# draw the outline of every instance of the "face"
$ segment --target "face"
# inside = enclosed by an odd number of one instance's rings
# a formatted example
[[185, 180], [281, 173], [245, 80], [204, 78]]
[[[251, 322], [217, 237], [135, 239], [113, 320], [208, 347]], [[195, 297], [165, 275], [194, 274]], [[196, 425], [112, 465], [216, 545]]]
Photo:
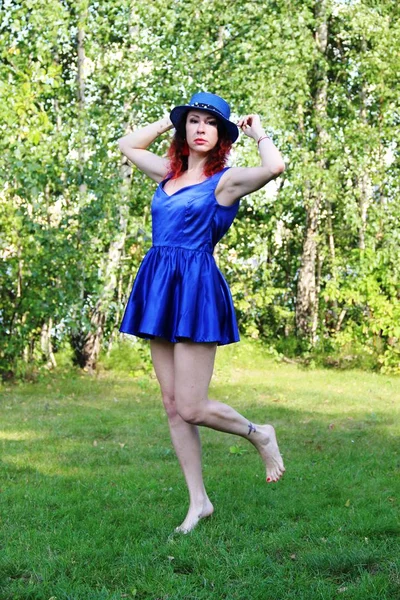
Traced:
[[211, 113], [204, 111], [198, 111], [192, 110], [188, 112], [186, 122], [186, 138], [189, 148], [198, 152], [204, 153], [208, 152], [214, 148], [218, 141], [218, 122], [216, 117]]

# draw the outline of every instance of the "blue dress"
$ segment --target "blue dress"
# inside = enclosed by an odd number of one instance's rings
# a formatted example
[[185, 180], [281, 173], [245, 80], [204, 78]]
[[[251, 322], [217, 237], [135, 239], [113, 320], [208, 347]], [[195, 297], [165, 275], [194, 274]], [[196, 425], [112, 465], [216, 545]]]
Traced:
[[141, 262], [119, 331], [147, 339], [157, 336], [173, 342], [189, 339], [195, 342], [212, 342], [222, 345], [240, 341], [230, 290], [222, 274], [217, 267], [213, 255], [214, 246], [226, 234], [238, 211], [239, 201], [228, 207], [220, 205], [215, 198], [215, 189], [226, 168], [202, 182], [187, 186], [170, 195], [163, 190], [168, 177], [158, 185], [152, 203], [152, 221], [153, 245]]

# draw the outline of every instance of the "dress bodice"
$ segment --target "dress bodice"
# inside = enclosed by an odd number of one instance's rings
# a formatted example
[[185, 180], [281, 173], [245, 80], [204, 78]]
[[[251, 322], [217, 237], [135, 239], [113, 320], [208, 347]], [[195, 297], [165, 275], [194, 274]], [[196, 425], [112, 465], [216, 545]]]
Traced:
[[215, 190], [220, 179], [229, 166], [200, 183], [187, 186], [170, 195], [164, 191], [164, 185], [168, 178], [160, 183], [154, 195], [152, 203], [153, 246], [171, 246], [212, 253], [215, 245], [225, 235], [232, 223], [238, 211], [239, 202], [227, 207], [219, 204], [215, 196]]

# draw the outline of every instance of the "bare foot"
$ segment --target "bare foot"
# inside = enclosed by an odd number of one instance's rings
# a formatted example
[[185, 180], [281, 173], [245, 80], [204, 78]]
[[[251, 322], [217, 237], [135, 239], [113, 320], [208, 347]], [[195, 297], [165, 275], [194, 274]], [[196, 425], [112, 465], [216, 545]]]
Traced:
[[268, 425], [256, 425], [257, 433], [251, 441], [253, 442], [260, 454], [266, 466], [266, 482], [275, 482], [279, 480], [285, 471], [282, 458], [277, 443], [275, 431], [272, 426], [267, 424]]
[[181, 525], [175, 529], [175, 532], [180, 533], [186, 534], [193, 530], [201, 519], [210, 516], [214, 512], [214, 508], [207, 496], [203, 504], [200, 508], [190, 506], [187, 515], [185, 519]]

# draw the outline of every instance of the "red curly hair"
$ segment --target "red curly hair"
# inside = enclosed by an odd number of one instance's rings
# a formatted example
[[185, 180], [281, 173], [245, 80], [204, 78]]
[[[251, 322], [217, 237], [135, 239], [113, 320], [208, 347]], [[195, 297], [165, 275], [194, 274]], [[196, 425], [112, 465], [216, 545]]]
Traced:
[[[186, 137], [186, 113], [181, 120], [177, 128], [168, 151], [167, 156], [169, 160], [169, 171], [171, 175], [171, 179], [175, 179], [182, 175], [188, 168], [188, 155]], [[204, 169], [204, 176], [209, 177], [222, 170], [226, 165], [228, 159], [232, 144], [227, 132], [220, 120], [217, 118], [218, 136], [218, 140], [216, 146], [209, 152]]]

